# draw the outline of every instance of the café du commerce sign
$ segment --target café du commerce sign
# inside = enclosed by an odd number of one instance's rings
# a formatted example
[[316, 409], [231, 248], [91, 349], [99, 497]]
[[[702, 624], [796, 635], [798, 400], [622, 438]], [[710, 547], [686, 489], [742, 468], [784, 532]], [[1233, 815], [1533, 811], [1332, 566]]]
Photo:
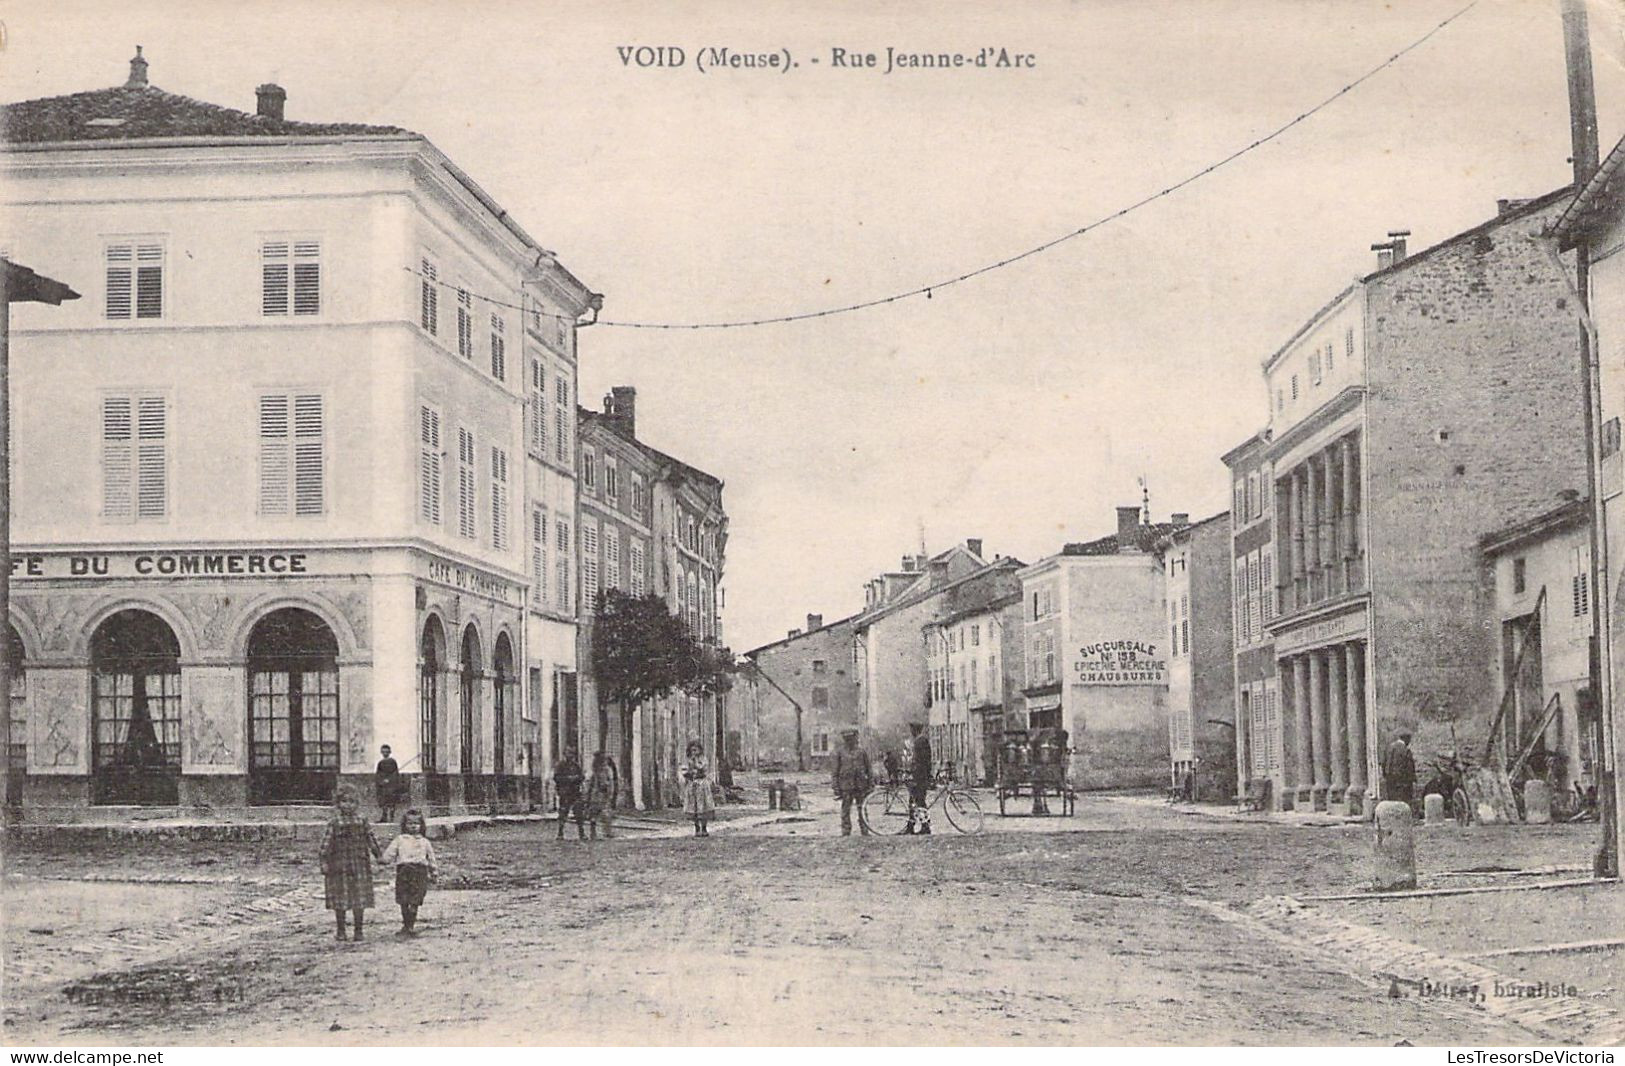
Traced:
[[1079, 648], [1071, 683], [1082, 685], [1167, 685], [1167, 661], [1159, 655], [1157, 645], [1135, 640], [1106, 640], [1083, 645]]

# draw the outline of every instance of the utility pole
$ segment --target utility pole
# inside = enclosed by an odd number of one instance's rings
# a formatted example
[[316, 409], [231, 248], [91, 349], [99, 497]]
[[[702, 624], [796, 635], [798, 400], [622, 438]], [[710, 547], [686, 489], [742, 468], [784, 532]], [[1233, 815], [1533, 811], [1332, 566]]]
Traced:
[[[1607, 552], [1606, 512], [1600, 478], [1600, 370], [1590, 315], [1589, 248], [1583, 240], [1575, 247], [1575, 286], [1584, 325], [1580, 333], [1581, 377], [1588, 485], [1591, 502], [1589, 529], [1592, 601], [1588, 684], [1603, 726], [1604, 766], [1598, 790], [1602, 813], [1603, 839], [1593, 866], [1599, 875], [1618, 876], [1621, 851], [1625, 850], [1620, 813], [1625, 803], [1625, 775], [1621, 775], [1622, 735], [1613, 693], [1611, 618], [1613, 596]], [[1585, 0], [1560, 0], [1570, 112], [1572, 173], [1577, 196], [1599, 168], [1599, 151], [1594, 86]]]
[[0, 715], [0, 804], [9, 802], [10, 779], [11, 723], [10, 695], [13, 667], [9, 634], [11, 557], [10, 521], [11, 517], [10, 471], [9, 332], [11, 303], [35, 302], [59, 305], [66, 300], [79, 299], [80, 295], [65, 284], [40, 275], [7, 259], [0, 259], [0, 617], [8, 626], [4, 648], [0, 650], [0, 696], [7, 703]]

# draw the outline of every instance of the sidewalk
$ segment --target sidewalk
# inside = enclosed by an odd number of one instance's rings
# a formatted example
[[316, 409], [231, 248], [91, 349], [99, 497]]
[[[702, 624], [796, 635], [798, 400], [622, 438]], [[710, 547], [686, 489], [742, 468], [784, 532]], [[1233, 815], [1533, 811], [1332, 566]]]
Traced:
[[1162, 796], [1151, 794], [1116, 794], [1097, 797], [1110, 802], [1145, 808], [1153, 808], [1176, 814], [1266, 825], [1285, 825], [1309, 827], [1329, 827], [1363, 823], [1368, 820], [1361, 816], [1343, 816], [1317, 812], [1283, 811], [1273, 812], [1245, 811], [1228, 804], [1170, 803]]

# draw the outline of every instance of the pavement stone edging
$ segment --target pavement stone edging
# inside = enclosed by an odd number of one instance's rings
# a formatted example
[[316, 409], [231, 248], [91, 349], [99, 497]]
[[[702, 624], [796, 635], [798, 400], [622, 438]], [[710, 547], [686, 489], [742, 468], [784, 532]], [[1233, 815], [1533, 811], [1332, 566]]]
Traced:
[[[1418, 991], [1423, 980], [1439, 985], [1475, 986], [1492, 990], [1496, 984], [1525, 985], [1529, 982], [1460, 958], [1445, 955], [1327, 913], [1287, 895], [1258, 899], [1241, 914], [1298, 944], [1315, 949], [1356, 974]], [[1625, 1021], [1616, 1010], [1588, 1000], [1584, 992], [1575, 997], [1547, 998], [1485, 996], [1483, 1002], [1469, 1004], [1460, 999], [1441, 996], [1441, 1001], [1483, 1012], [1550, 1039], [1608, 1046], [1625, 1043]]]

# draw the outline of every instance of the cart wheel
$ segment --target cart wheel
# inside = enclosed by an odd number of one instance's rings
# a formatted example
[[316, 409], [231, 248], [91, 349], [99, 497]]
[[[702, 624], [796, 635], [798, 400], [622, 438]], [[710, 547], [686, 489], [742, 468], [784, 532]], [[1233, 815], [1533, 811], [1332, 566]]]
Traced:
[[1465, 827], [1471, 824], [1473, 814], [1471, 806], [1466, 793], [1463, 789], [1457, 787], [1452, 794], [1453, 815], [1458, 825]]
[[871, 833], [888, 834], [901, 832], [906, 826], [908, 814], [908, 799], [906, 791], [896, 787], [873, 788], [860, 803], [859, 811], [861, 824]]
[[943, 806], [949, 822], [961, 833], [969, 835], [979, 833], [983, 827], [983, 814], [973, 794], [963, 789], [951, 788], [944, 795]]

